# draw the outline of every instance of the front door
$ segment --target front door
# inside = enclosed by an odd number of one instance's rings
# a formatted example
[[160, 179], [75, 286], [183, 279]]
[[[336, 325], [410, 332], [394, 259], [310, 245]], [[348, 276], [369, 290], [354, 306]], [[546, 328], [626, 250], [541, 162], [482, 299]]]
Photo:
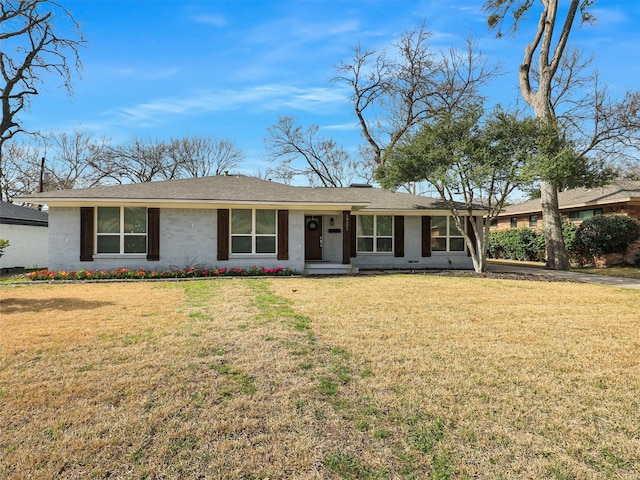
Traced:
[[322, 217], [314, 216], [305, 216], [305, 260], [322, 260], [323, 256], [322, 255]]

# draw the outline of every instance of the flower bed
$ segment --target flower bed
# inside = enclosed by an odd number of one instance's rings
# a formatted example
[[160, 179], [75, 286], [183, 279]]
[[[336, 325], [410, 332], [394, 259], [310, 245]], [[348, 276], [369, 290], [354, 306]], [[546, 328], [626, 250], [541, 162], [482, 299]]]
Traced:
[[35, 281], [74, 280], [148, 279], [199, 278], [233, 276], [290, 276], [300, 273], [288, 268], [281, 267], [269, 268], [255, 266], [247, 269], [237, 268], [199, 268], [193, 267], [175, 270], [164, 270], [160, 271], [152, 270], [119, 268], [111, 270], [89, 270], [57, 271], [41, 270], [32, 272], [27, 275], [28, 279]]

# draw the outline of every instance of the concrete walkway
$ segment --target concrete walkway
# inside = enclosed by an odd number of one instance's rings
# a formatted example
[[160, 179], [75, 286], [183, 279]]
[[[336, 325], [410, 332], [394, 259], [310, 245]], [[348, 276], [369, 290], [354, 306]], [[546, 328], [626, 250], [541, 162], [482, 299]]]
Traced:
[[487, 272], [495, 272], [516, 273], [541, 276], [564, 279], [569, 281], [594, 284], [620, 287], [640, 290], [640, 279], [632, 279], [617, 277], [562, 271], [548, 270], [541, 268], [522, 266], [515, 266], [507, 264], [488, 263], [487, 268]]

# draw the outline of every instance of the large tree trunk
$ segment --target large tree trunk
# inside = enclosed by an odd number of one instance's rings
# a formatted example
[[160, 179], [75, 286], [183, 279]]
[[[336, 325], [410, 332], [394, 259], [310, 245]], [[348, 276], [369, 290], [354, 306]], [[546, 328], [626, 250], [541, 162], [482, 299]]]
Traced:
[[[533, 109], [536, 117], [548, 123], [555, 123], [557, 119], [552, 107], [551, 94], [554, 77], [559, 67], [580, 2], [580, 0], [571, 0], [555, 49], [552, 46], [552, 39], [557, 19], [558, 0], [539, 0], [543, 7], [538, 22], [538, 27], [532, 42], [525, 47], [525, 55], [519, 70], [519, 77], [520, 89], [524, 99]], [[562, 233], [562, 225], [558, 202], [558, 186], [543, 179], [541, 183], [541, 196], [543, 220], [547, 257], [546, 268], [557, 270], [569, 270], [570, 266], [569, 259]], [[538, 61], [537, 91], [532, 88], [532, 68], [534, 64], [534, 55], [537, 51]], [[532, 1], [526, 9], [531, 7]]]
[[541, 181], [541, 198], [543, 221], [545, 236], [546, 258], [546, 268], [556, 270], [570, 270], [569, 256], [564, 241], [562, 229], [562, 220], [559, 212], [558, 197], [558, 190], [556, 186], [551, 183], [546, 181]]

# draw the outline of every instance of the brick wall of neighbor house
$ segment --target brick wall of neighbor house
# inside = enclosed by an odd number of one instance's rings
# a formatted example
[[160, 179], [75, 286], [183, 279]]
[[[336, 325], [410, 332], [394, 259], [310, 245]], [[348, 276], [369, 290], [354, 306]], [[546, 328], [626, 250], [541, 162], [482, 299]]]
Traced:
[[[497, 218], [497, 224], [490, 226], [492, 230], [504, 229], [508, 229], [512, 228], [512, 218], [516, 217], [517, 228], [525, 227], [530, 228], [535, 228], [529, 226], [529, 221], [530, 213], [525, 215], [516, 215], [501, 217]], [[542, 229], [542, 217], [541, 213], [538, 213], [537, 229]]]
[[[602, 208], [604, 215], [617, 214], [627, 215], [635, 219], [640, 223], [640, 206], [632, 205], [628, 205], [624, 203], [618, 203], [601, 206], [595, 206], [591, 208]], [[531, 213], [499, 217], [497, 224], [491, 227], [492, 230], [505, 229], [512, 228], [512, 218], [517, 218], [517, 228], [524, 227], [530, 228], [529, 223]], [[635, 263], [637, 259], [640, 259], [640, 239], [628, 248], [626, 254], [622, 256], [626, 263]], [[589, 209], [591, 207], [582, 207], [582, 208], [567, 210], [562, 212], [562, 214], [568, 216], [573, 212]], [[543, 224], [541, 212], [537, 212], [538, 218], [536, 229], [542, 229]], [[605, 260], [601, 262], [601, 266], [606, 266], [620, 261], [613, 258], [608, 261]], [[582, 221], [574, 221], [574, 225], [579, 225]]]
[[353, 265], [363, 269], [436, 268], [473, 269], [473, 262], [466, 252], [443, 253], [433, 252], [430, 257], [422, 257], [422, 216], [405, 216], [405, 235], [404, 257], [396, 258], [393, 253], [386, 254], [374, 253], [358, 253], [356, 257], [351, 259]]
[[291, 211], [289, 217], [289, 261], [278, 260], [275, 256], [230, 257], [229, 261], [218, 261], [216, 257], [217, 235], [217, 217], [215, 209], [160, 209], [160, 261], [148, 261], [142, 256], [133, 257], [103, 258], [88, 262], [79, 261], [80, 243], [80, 209], [55, 207], [49, 209], [49, 263], [48, 268], [52, 270], [107, 269], [121, 268], [159, 270], [181, 268], [188, 266], [227, 267], [247, 268], [253, 266], [275, 267], [279, 266], [302, 270], [304, 266], [304, 221], [302, 212]]

